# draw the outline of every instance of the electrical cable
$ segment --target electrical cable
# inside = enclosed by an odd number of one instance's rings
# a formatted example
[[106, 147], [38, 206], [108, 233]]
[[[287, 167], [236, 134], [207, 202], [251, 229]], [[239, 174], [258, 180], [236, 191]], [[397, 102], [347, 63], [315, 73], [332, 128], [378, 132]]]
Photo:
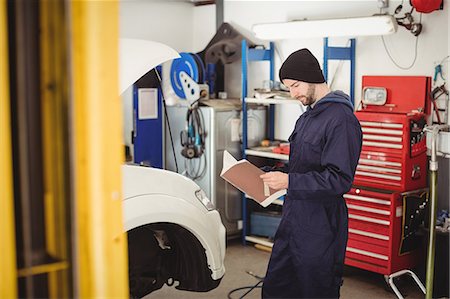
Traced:
[[230, 299], [234, 299], [230, 296], [234, 293], [243, 290], [247, 290], [248, 288], [248, 291], [243, 294], [243, 295], [238, 298], [241, 299], [243, 298], [253, 290], [257, 288], [262, 288], [262, 284], [264, 280], [264, 277], [259, 276], [255, 274], [251, 271], [244, 271], [248, 274], [254, 277], [259, 280], [255, 285], [251, 286], [246, 286], [233, 289], [227, 294], [227, 298]]
[[[198, 104], [199, 100], [195, 100], [190, 106], [189, 105], [186, 117], [187, 129], [187, 138], [186, 142], [200, 147], [196, 155], [196, 158], [201, 158], [203, 155], [203, 164], [201, 159], [196, 159], [189, 157], [185, 157], [184, 163], [186, 176], [193, 180], [197, 180], [202, 178], [206, 174], [207, 166], [207, 162], [205, 150], [205, 141], [206, 133], [204, 129], [204, 117], [202, 112], [199, 108]], [[192, 128], [193, 132], [190, 132], [190, 128]], [[191, 138], [188, 134], [192, 134]], [[181, 144], [184, 146], [187, 144]]]
[[440, 65], [445, 61], [450, 58], [450, 55], [447, 55], [447, 56], [443, 58], [439, 64]]
[[[418, 52], [418, 47], [419, 35], [416, 36], [415, 47], [415, 51], [414, 58], [412, 62], [409, 66], [405, 67], [402, 66], [397, 63], [394, 59], [389, 52], [389, 51], [385, 42], [384, 36], [381, 36], [384, 48], [390, 59], [394, 64], [394, 65], [403, 70], [407, 70], [411, 69], [414, 65], [416, 61]], [[422, 21], [422, 13], [420, 13], [419, 25]]]
[[245, 298], [244, 297], [253, 290], [257, 288], [262, 288], [262, 285], [259, 285], [264, 281], [259, 281], [256, 285], [252, 286], [248, 286], [242, 287], [237, 288], [230, 291], [227, 296], [228, 299], [234, 299], [230, 296], [234, 293], [238, 291], [245, 290], [249, 290], [246, 292], [241, 296], [240, 295], [239, 299]]
[[176, 171], [178, 174], [179, 170], [177, 160], [175, 152], [174, 145], [171, 128], [167, 111], [166, 103], [162, 87], [161, 81], [162, 81], [158, 71], [159, 70], [155, 69], [155, 72], [158, 78], [158, 84], [161, 92], [164, 111], [167, 124], [169, 130], [169, 134], [171, 143], [172, 150], [175, 164]]

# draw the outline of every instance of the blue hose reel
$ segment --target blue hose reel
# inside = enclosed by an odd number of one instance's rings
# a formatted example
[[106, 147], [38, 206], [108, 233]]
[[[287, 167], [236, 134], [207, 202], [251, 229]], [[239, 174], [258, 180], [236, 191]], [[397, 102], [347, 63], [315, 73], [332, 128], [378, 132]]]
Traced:
[[180, 80], [180, 73], [184, 72], [192, 78], [195, 82], [200, 83], [204, 83], [205, 77], [205, 69], [204, 64], [201, 58], [197, 54], [191, 53], [180, 53], [181, 57], [174, 60], [172, 64], [170, 73], [171, 83], [173, 89], [178, 97], [186, 100], [186, 96], [183, 89], [182, 84]]

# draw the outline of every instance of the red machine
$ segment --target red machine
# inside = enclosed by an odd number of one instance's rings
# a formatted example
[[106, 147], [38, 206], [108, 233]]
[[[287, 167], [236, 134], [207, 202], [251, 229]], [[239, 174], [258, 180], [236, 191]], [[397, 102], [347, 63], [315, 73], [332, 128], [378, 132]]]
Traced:
[[[362, 110], [355, 113], [360, 122], [363, 132], [363, 146], [353, 185], [364, 186], [395, 191], [407, 191], [425, 187], [427, 183], [427, 171], [426, 140], [423, 129], [426, 124], [426, 114], [429, 110], [429, 103], [428, 99], [431, 86], [431, 78], [427, 77], [368, 76], [363, 76], [363, 95], [370, 99], [363, 102]], [[373, 95], [367, 94], [370, 90]], [[371, 96], [375, 100], [370, 100]]]
[[431, 88], [431, 77], [380, 76], [363, 76], [363, 90], [362, 109], [355, 113], [361, 124], [363, 133], [363, 146], [353, 183], [354, 187], [345, 197], [349, 213], [349, 236], [345, 264], [382, 274], [388, 275], [400, 270], [414, 267], [418, 261], [420, 243], [415, 233], [423, 220], [428, 197], [427, 187], [427, 169], [426, 140], [423, 130], [429, 110], [429, 92]]
[[390, 193], [379, 191], [371, 191], [360, 188], [352, 188], [350, 192], [344, 195], [347, 203], [349, 218], [349, 230], [345, 264], [385, 275], [389, 275], [399, 270], [412, 268], [419, 263], [419, 255], [420, 239], [414, 234], [423, 219], [428, 193], [426, 189], [403, 193], [398, 192]]

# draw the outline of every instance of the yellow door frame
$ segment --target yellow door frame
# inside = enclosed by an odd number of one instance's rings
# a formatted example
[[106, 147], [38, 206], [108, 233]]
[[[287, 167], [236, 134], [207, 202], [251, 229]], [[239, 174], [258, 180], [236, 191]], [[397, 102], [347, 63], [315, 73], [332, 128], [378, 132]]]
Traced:
[[1, 238], [0, 245], [2, 254], [0, 254], [0, 267], [2, 274], [0, 281], [0, 298], [17, 298], [17, 269], [15, 247], [16, 249], [15, 239], [14, 208], [12, 162], [11, 136], [10, 113], [9, 81], [8, 58], [7, 4], [5, 0], [0, 0], [0, 179], [0, 188], [1, 192], [0, 205], [0, 234]]
[[127, 239], [124, 230], [122, 208], [121, 177], [121, 165], [123, 161], [122, 118], [118, 84], [118, 11], [119, 1], [81, 1], [69, 1], [71, 42], [72, 97], [71, 101], [72, 133], [71, 147], [73, 151], [72, 159], [73, 165], [75, 249], [75, 296], [83, 298], [116, 297], [124, 298], [129, 296], [128, 289]]

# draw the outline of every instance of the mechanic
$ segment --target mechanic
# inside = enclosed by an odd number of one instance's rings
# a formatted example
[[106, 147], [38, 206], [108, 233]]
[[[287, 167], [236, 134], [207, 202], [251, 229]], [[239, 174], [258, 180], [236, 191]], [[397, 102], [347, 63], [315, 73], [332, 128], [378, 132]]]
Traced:
[[353, 180], [362, 145], [362, 133], [360, 125], [353, 111], [353, 106], [346, 94], [341, 91], [332, 91], [328, 88], [317, 60], [308, 49], [302, 49], [293, 53], [284, 61], [279, 72], [280, 81], [289, 88], [291, 96], [308, 106], [306, 112], [300, 116], [290, 137], [289, 173], [275, 171], [264, 173], [261, 177], [271, 188], [278, 189], [287, 188], [288, 192], [283, 207], [282, 218], [274, 240], [274, 244], [262, 290], [262, 298], [339, 298], [348, 231], [348, 213], [343, 195], [350, 190]]

